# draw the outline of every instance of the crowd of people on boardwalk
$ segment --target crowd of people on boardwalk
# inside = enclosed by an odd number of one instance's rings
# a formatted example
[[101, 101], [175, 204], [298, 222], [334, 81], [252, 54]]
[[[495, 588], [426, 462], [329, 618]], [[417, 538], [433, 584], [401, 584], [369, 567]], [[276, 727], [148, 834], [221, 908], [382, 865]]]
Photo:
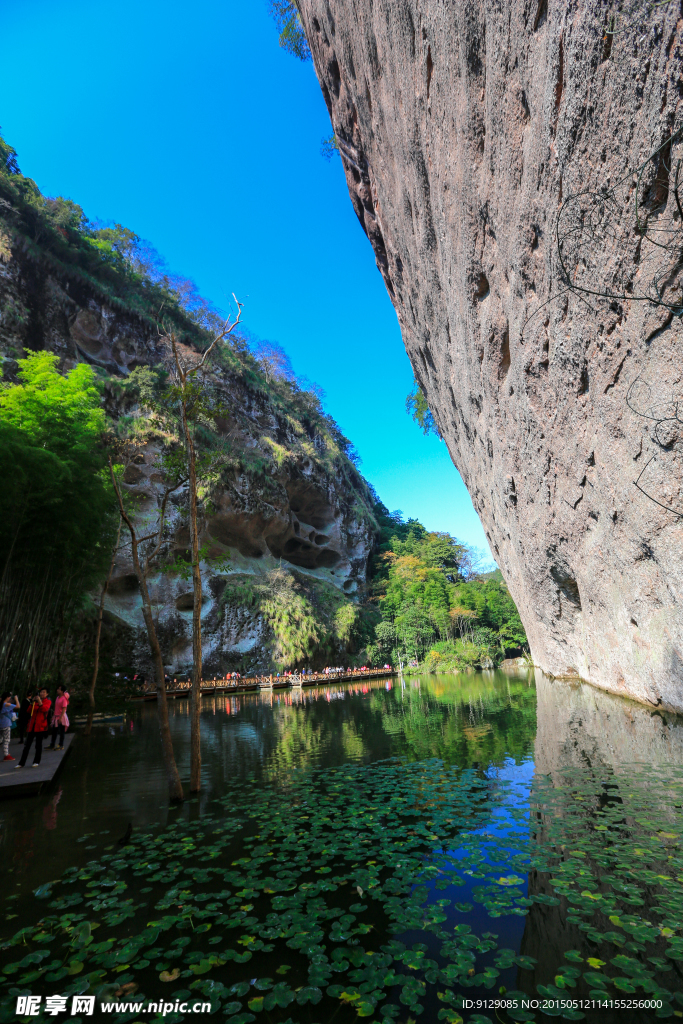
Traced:
[[[317, 671], [307, 668], [244, 677], [238, 672], [229, 672], [224, 675], [202, 680], [202, 687], [223, 688], [232, 686], [239, 687], [254, 687], [289, 682], [296, 685], [316, 681], [328, 681], [341, 678], [353, 678], [380, 671], [391, 671], [391, 665], [385, 664], [381, 669], [364, 666], [357, 668], [338, 666], [329, 666]], [[172, 677], [165, 675], [165, 684], [168, 691], [191, 690], [192, 681], [190, 676]], [[152, 680], [147, 680], [137, 674], [134, 678], [138, 683], [139, 688], [146, 690], [154, 688]]]
[[70, 696], [65, 687], [60, 685], [57, 689], [54, 705], [45, 686], [35, 691], [29, 690], [23, 700], [7, 691], [0, 698], [0, 735], [3, 751], [2, 761], [12, 761], [17, 759], [8, 752], [13, 729], [16, 729], [17, 739], [23, 746], [19, 762], [14, 766], [17, 770], [25, 766], [32, 746], [34, 750], [32, 767], [36, 767], [41, 763], [44, 739], [51, 733], [51, 744], [45, 749], [61, 751], [64, 746], [65, 733], [70, 724], [67, 711]]

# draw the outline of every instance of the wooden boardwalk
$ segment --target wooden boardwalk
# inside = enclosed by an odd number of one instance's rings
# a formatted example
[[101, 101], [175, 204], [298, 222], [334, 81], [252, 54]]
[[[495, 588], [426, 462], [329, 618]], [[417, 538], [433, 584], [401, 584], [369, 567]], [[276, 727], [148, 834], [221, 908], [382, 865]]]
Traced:
[[[342, 684], [348, 682], [361, 683], [367, 679], [390, 678], [398, 674], [395, 670], [386, 670], [382, 669], [348, 674], [330, 675], [319, 673], [303, 676], [260, 677], [259, 679], [246, 679], [234, 682], [229, 682], [222, 680], [203, 681], [201, 687], [201, 696], [219, 694], [242, 694], [251, 692], [268, 691], [272, 689], [298, 689], [311, 686]], [[167, 698], [190, 697], [191, 689], [189, 684], [175, 689], [171, 684], [166, 690]], [[133, 701], [155, 701], [158, 697], [155, 689], [129, 697]]]
[[55, 778], [69, 752], [74, 739], [74, 733], [68, 733], [65, 737], [64, 749], [60, 752], [47, 750], [48, 743], [44, 743], [41, 761], [38, 768], [32, 768], [35, 747], [31, 747], [25, 767], [16, 772], [15, 766], [19, 761], [23, 747], [17, 742], [10, 743], [10, 753], [17, 759], [13, 761], [0, 761], [0, 799], [22, 796], [29, 796], [37, 794]]

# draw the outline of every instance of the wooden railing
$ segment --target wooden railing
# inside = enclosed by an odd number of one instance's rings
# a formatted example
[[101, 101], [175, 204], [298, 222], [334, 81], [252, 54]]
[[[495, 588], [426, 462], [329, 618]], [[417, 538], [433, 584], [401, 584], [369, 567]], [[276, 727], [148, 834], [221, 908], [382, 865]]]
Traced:
[[[340, 672], [294, 673], [286, 675], [277, 675], [273, 674], [235, 679], [221, 678], [202, 680], [201, 687], [202, 694], [234, 692], [244, 692], [316, 685], [360, 681], [367, 679], [384, 677], [389, 678], [396, 674], [396, 670], [380, 668], [358, 669]], [[189, 696], [191, 691], [191, 683], [186, 681], [181, 682], [173, 681], [166, 684], [166, 692], [168, 697], [178, 697]], [[132, 696], [131, 700], [154, 700], [158, 697], [156, 689], [149, 689]]]

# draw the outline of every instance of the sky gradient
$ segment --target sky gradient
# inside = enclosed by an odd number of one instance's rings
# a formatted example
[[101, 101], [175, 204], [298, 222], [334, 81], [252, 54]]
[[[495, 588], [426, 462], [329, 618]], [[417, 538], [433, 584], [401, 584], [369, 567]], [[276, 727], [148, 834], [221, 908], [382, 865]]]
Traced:
[[175, 272], [192, 278], [214, 304], [225, 309], [233, 291], [244, 304], [244, 322], [255, 336], [280, 343], [290, 355], [295, 371], [319, 383], [326, 393], [325, 405], [361, 454], [362, 470], [387, 506], [419, 519], [430, 529], [445, 530], [489, 554], [484, 532], [443, 442], [423, 436], [403, 406], [413, 380], [398, 324], [369, 244], [352, 209], [338, 156], [327, 162], [320, 154], [320, 143], [332, 130], [312, 66], [282, 52], [265, 0], [238, 3], [234, 0], [123, 0], [107, 5], [82, 0], [24, 0], [19, 4], [0, 3], [0, 123], [6, 141], [18, 151], [19, 166], [47, 195], [65, 195], [80, 204], [91, 219], [122, 223], [153, 244]]

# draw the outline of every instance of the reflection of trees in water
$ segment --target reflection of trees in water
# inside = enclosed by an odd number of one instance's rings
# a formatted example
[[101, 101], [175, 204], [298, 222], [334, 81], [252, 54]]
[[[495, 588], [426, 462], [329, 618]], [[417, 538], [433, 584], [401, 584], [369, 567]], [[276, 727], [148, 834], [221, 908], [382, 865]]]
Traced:
[[403, 690], [399, 684], [388, 691], [381, 685], [361, 698], [336, 701], [319, 700], [304, 706], [281, 707], [277, 716], [278, 745], [267, 760], [267, 773], [271, 778], [307, 763], [340, 764], [343, 760], [399, 756], [414, 760], [433, 757], [464, 767], [502, 763], [509, 755], [518, 760], [530, 754], [535, 733], [535, 689], [525, 681], [498, 677], [494, 680], [473, 676], [455, 677], [451, 681], [411, 680]]
[[[219, 787], [232, 784], [252, 773], [274, 781], [284, 781], [295, 771], [303, 767], [400, 756], [412, 761], [433, 757], [466, 767], [502, 764], [508, 756], [520, 761], [531, 753], [535, 731], [535, 689], [527, 680], [470, 674], [465, 676], [410, 679], [403, 688], [398, 681], [387, 691], [384, 681], [353, 688], [327, 686], [304, 692], [205, 698], [202, 706], [203, 766]], [[183, 739], [188, 725], [186, 702], [176, 702], [172, 709], [172, 731], [180, 753], [179, 764], [184, 765]]]

